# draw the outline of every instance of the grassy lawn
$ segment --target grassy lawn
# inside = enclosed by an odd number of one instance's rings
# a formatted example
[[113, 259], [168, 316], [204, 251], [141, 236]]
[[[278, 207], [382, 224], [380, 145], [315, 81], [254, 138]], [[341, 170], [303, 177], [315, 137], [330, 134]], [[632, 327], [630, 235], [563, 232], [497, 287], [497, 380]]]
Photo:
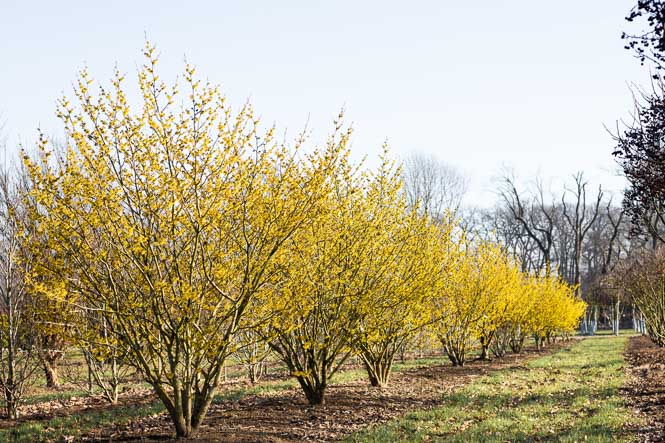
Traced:
[[622, 367], [624, 361], [622, 353], [627, 339], [622, 336], [583, 340], [572, 347], [532, 361], [522, 368], [498, 372], [479, 379], [445, 399], [444, 405], [434, 410], [412, 413], [398, 421], [352, 436], [348, 441], [379, 442], [406, 441], [493, 442], [520, 441], [602, 442], [613, 441], [630, 441], [629, 436], [621, 430], [635, 419], [624, 405], [619, 393], [625, 377]]
[[[595, 336], [612, 336], [614, 335], [612, 330], [606, 329], [596, 330]], [[619, 334], [622, 336], [629, 336], [636, 335], [636, 332], [632, 329], [620, 329]]]

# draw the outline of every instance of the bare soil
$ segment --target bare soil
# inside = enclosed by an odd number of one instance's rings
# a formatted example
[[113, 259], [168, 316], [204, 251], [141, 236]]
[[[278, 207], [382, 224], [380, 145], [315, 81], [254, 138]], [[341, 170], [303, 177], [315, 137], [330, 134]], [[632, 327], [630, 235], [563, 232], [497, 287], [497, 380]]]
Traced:
[[[214, 404], [194, 441], [253, 442], [269, 442], [336, 441], [358, 430], [384, 423], [402, 416], [410, 411], [431, 409], [441, 403], [445, 395], [465, 385], [475, 378], [497, 370], [520, 368], [526, 361], [561, 348], [567, 344], [557, 343], [544, 350], [527, 349], [523, 353], [489, 361], [473, 361], [462, 367], [443, 365], [417, 368], [395, 374], [386, 388], [372, 388], [365, 380], [329, 387], [325, 405], [314, 407], [307, 404], [302, 393], [296, 389], [267, 394], [245, 396], [240, 401], [226, 401]], [[84, 437], [84, 441], [174, 441], [172, 426], [166, 413], [135, 420], [129, 423], [98, 429]]]
[[665, 442], [665, 349], [657, 346], [646, 336], [630, 337], [625, 353], [626, 361], [628, 365], [629, 383], [623, 388], [623, 394], [627, 402], [637, 413], [643, 417], [646, 425], [640, 428], [633, 430], [638, 440], [642, 442]]

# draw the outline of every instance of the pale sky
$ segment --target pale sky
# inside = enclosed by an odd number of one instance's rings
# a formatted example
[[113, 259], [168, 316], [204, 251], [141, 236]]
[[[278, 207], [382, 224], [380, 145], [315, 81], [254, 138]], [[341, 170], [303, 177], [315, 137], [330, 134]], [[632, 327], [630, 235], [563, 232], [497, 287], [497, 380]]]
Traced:
[[355, 130], [353, 149], [357, 159], [367, 154], [372, 167], [385, 139], [398, 157], [415, 150], [432, 154], [465, 172], [472, 181], [467, 203], [486, 205], [495, 200], [491, 179], [506, 165], [526, 179], [537, 173], [555, 182], [583, 169], [590, 181], [615, 189], [622, 187], [611, 156], [612, 140], [602, 125], [614, 127], [617, 119], [627, 117], [632, 103], [628, 82], [648, 82], [648, 71], [623, 48], [620, 32], [629, 28], [624, 18], [636, 0], [336, 1], [89, 1], [28, 1], [0, 0], [0, 120], [5, 122], [3, 132], [10, 150], [35, 144], [38, 127], [55, 137], [63, 132], [55, 117], [55, 100], [64, 93], [70, 96], [77, 71], [86, 65], [94, 78], [103, 82], [109, 79], [116, 64], [133, 84], [146, 36], [161, 52], [160, 74], [170, 79], [181, 73], [184, 58], [197, 67], [198, 73], [219, 84], [236, 107], [249, 99], [266, 124], [274, 124], [294, 135], [309, 121], [314, 143], [322, 141], [341, 107]]

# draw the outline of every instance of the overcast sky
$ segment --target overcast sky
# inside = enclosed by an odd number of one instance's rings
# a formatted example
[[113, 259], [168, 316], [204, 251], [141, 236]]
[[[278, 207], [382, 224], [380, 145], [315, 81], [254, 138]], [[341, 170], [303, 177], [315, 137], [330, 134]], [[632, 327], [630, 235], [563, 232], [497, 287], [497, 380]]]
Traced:
[[355, 129], [353, 147], [356, 158], [369, 155], [368, 166], [374, 165], [383, 141], [387, 139], [397, 157], [415, 151], [430, 153], [460, 169], [472, 179], [468, 203], [486, 205], [494, 201], [492, 178], [504, 167], [511, 167], [525, 180], [537, 173], [555, 183], [582, 169], [590, 180], [616, 190], [622, 186], [610, 154], [612, 142], [603, 125], [614, 127], [617, 119], [628, 116], [632, 104], [628, 83], [648, 81], [648, 71], [624, 49], [619, 34], [629, 26], [623, 19], [636, 0], [543, 0], [318, 1], [56, 1], [0, 0], [0, 115], [5, 124], [3, 132], [10, 150], [34, 144], [38, 127], [55, 136], [63, 132], [54, 116], [55, 100], [64, 93], [70, 96], [77, 71], [86, 65], [95, 80], [109, 80], [115, 65], [134, 80], [146, 36], [161, 52], [160, 72], [171, 79], [181, 72], [184, 58], [196, 66], [200, 74], [219, 84], [237, 107], [249, 99], [264, 121], [295, 135], [309, 119], [313, 142], [322, 141], [341, 106]]

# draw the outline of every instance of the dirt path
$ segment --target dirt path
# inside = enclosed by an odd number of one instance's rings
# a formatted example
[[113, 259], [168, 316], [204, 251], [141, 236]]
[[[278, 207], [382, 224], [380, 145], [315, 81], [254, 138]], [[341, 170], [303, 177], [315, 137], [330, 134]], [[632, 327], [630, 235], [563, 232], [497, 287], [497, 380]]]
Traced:
[[[226, 401], [213, 405], [196, 440], [202, 441], [255, 442], [335, 441], [360, 429], [387, 422], [414, 410], [427, 410], [439, 404], [442, 396], [468, 383], [475, 378], [497, 370], [519, 367], [529, 360], [561, 348], [564, 344], [555, 344], [544, 351], [526, 350], [522, 355], [511, 355], [488, 362], [473, 361], [463, 368], [455, 368], [448, 365], [418, 368], [395, 374], [388, 388], [378, 389], [369, 387], [365, 380], [329, 387], [326, 406], [312, 407], [307, 405], [300, 391], [294, 389], [273, 394], [247, 396], [238, 401]], [[172, 434], [172, 426], [166, 414], [133, 421], [126, 425], [100, 429], [86, 437], [85, 441], [170, 441]]]
[[647, 424], [645, 427], [635, 430], [638, 440], [642, 442], [665, 442], [665, 349], [658, 347], [646, 336], [630, 337], [626, 350], [625, 355], [628, 366], [627, 370], [630, 376], [630, 380], [623, 393], [628, 403], [638, 414], [642, 415]]

